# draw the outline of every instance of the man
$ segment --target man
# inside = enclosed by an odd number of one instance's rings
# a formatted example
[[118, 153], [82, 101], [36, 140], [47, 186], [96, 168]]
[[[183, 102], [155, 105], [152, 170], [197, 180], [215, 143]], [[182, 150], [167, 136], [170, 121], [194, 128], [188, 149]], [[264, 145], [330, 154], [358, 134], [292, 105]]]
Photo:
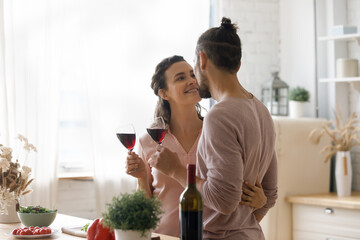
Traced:
[[[236, 32], [236, 25], [232, 24], [230, 19], [223, 18], [220, 27], [212, 28], [203, 33], [198, 40], [196, 50], [196, 61], [194, 70], [199, 86], [200, 97], [207, 98], [212, 97], [218, 102], [207, 114], [204, 120], [202, 133], [199, 141], [197, 153], [197, 186], [202, 195], [204, 203], [204, 239], [243, 239], [241, 240], [252, 239], [260, 240], [264, 238], [259, 222], [270, 208], [274, 205], [277, 197], [277, 162], [274, 149], [275, 139], [275, 132], [271, 116], [265, 106], [239, 83], [237, 76], [241, 63], [241, 41]], [[186, 170], [178, 164], [175, 156], [165, 148], [159, 148], [157, 152], [148, 163], [175, 179], [184, 186], [186, 185]], [[267, 199], [265, 206], [255, 211], [251, 208], [241, 204], [242, 187], [244, 180], [254, 184], [258, 178], [261, 183]]]

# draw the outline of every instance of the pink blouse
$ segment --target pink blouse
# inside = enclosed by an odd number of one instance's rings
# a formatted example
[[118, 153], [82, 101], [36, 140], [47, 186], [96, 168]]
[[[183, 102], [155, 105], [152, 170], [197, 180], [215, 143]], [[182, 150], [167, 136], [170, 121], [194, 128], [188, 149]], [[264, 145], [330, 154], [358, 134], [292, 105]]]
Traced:
[[[153, 168], [150, 169], [147, 160], [155, 153], [157, 145], [148, 134], [140, 137], [138, 153], [141, 158], [145, 161], [148, 171], [149, 180], [154, 197], [155, 195], [162, 203], [162, 208], [164, 212], [162, 216], [159, 224], [155, 231], [158, 233], [179, 237], [180, 233], [179, 226], [179, 198], [184, 189], [177, 181]], [[201, 131], [200, 130], [196, 140], [190, 150], [186, 152], [180, 143], [172, 133], [168, 130], [162, 143], [162, 145], [172, 151], [177, 153], [184, 166], [188, 164], [196, 164], [196, 154], [198, 142]], [[151, 170], [151, 177], [150, 173]]]

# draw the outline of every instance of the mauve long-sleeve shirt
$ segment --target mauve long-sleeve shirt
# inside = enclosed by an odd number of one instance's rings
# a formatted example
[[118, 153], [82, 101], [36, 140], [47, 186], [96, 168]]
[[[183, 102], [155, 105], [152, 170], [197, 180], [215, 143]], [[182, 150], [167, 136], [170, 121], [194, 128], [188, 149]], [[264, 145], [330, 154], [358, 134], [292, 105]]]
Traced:
[[216, 104], [207, 114], [204, 120], [202, 134], [199, 141], [197, 155], [197, 176], [206, 180], [202, 185], [202, 195], [204, 203], [204, 211], [203, 215], [204, 223], [204, 239], [240, 239], [244, 240], [251, 239], [261, 240], [265, 237], [250, 207], [238, 204], [241, 200], [243, 180], [255, 185], [257, 177], [258, 178], [268, 199], [266, 204], [263, 208], [256, 210], [257, 214], [264, 215], [275, 203], [277, 196], [277, 158], [274, 150], [275, 140], [274, 124], [267, 108], [256, 98], [248, 99], [228, 97]]

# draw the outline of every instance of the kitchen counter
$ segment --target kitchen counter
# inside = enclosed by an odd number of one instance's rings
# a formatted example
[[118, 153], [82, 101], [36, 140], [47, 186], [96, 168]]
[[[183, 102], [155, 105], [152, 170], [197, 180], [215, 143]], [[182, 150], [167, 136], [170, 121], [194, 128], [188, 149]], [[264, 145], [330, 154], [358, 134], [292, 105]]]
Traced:
[[[72, 226], [83, 226], [87, 223], [91, 223], [93, 221], [91, 220], [85, 219], [71, 216], [62, 214], [57, 214], [56, 218], [52, 225], [48, 226], [55, 230], [59, 231], [51, 236], [52, 237], [46, 238], [40, 238], [45, 240], [48, 239], [74, 240], [84, 240], [87, 238], [78, 237], [66, 234], [61, 232], [62, 227], [71, 225]], [[24, 226], [20, 223], [10, 223], [8, 224], [0, 224], [0, 239], [3, 240], [7, 240], [14, 239], [16, 238], [8, 234], [15, 228], [22, 227]], [[153, 235], [160, 236], [160, 240], [178, 240], [178, 238], [168, 236], [159, 234], [155, 234]]]
[[352, 192], [351, 196], [347, 197], [338, 197], [336, 193], [311, 194], [305, 195], [300, 195], [290, 196], [286, 197], [286, 200], [291, 203], [320, 206], [329, 207], [338, 207], [347, 209], [351, 209], [360, 210], [360, 192]]

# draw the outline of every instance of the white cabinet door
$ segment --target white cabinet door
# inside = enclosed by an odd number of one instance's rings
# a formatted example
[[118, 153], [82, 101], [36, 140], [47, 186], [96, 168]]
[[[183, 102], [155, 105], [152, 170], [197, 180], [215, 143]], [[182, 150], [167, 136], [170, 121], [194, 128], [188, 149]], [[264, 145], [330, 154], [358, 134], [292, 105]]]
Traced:
[[[332, 238], [337, 239], [360, 239], [360, 210], [355, 210], [339, 208], [328, 208], [320, 206], [316, 206], [297, 204], [293, 204], [293, 222], [294, 238], [295, 236], [295, 232], [299, 233], [303, 232], [308, 234], [312, 233], [313, 234], [323, 235], [324, 237], [328, 236], [330, 239], [324, 238], [318, 238], [318, 239], [331, 240]], [[306, 239], [315, 239], [317, 238], [303, 238]]]
[[293, 234], [293, 240], [359, 240], [360, 238], [353, 238], [337, 236], [327, 234], [323, 234], [311, 232], [298, 231], [294, 231]]

